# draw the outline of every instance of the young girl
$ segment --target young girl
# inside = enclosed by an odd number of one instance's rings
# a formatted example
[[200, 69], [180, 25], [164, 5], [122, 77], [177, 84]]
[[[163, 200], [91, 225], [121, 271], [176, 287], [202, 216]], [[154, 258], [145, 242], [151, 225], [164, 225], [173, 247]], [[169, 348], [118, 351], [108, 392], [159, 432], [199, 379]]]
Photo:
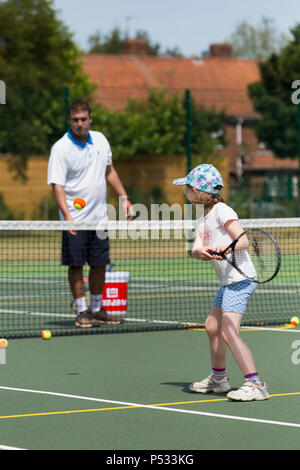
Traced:
[[[222, 177], [216, 168], [209, 164], [201, 164], [192, 170], [186, 177], [177, 179], [172, 182], [177, 185], [184, 185], [187, 198], [194, 205], [202, 204], [204, 208], [204, 216], [197, 221], [197, 228], [192, 253], [194, 257], [203, 261], [210, 261], [220, 280], [220, 287], [215, 297], [209, 314], [205, 323], [206, 330], [209, 340], [212, 369], [210, 375], [202, 381], [192, 383], [189, 387], [191, 391], [201, 393], [227, 393], [229, 400], [242, 401], [263, 400], [268, 399], [267, 385], [260, 380], [251, 352], [239, 335], [240, 326], [246, 307], [248, 299], [255, 290], [257, 284], [246, 279], [234, 268], [219, 256], [210, 254], [210, 250], [221, 252], [236, 238], [243, 232], [236, 213], [227, 205], [219, 195], [223, 186]], [[244, 384], [237, 390], [231, 391], [230, 382], [226, 372], [226, 346], [228, 346], [245, 379]], [[245, 237], [241, 237], [235, 249], [245, 250]]]

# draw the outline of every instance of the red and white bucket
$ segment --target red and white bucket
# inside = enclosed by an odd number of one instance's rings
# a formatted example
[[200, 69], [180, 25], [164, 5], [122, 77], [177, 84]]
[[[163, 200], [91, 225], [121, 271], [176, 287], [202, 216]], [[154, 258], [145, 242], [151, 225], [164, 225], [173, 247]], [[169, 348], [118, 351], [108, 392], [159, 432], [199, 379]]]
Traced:
[[105, 281], [103, 289], [102, 301], [101, 306], [110, 314], [124, 315], [127, 313], [128, 299], [128, 292], [129, 272], [112, 272], [106, 271], [105, 276]]

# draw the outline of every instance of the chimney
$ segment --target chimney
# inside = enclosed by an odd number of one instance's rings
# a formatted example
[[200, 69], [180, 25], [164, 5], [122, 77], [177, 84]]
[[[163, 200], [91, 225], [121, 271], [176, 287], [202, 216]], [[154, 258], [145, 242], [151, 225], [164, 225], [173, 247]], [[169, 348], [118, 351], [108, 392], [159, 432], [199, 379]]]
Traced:
[[223, 43], [219, 44], [211, 44], [210, 47], [210, 57], [231, 57], [232, 55], [232, 46], [228, 43]]
[[146, 39], [139, 38], [135, 39], [131, 39], [127, 38], [124, 42], [124, 52], [125, 54], [134, 55], [144, 55], [148, 54], [149, 47]]

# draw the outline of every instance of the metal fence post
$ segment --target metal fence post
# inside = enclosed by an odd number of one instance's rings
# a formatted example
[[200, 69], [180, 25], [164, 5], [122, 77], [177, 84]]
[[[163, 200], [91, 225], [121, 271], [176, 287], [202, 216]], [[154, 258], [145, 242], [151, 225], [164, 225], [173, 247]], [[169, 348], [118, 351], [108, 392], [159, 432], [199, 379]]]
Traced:
[[69, 117], [70, 99], [70, 85], [69, 87], [68, 85], [64, 87], [65, 93], [65, 130], [68, 131], [69, 127]]
[[192, 168], [192, 111], [191, 98], [191, 94], [189, 89], [185, 89], [185, 97], [186, 119], [186, 140], [187, 162], [187, 172], [190, 172]]

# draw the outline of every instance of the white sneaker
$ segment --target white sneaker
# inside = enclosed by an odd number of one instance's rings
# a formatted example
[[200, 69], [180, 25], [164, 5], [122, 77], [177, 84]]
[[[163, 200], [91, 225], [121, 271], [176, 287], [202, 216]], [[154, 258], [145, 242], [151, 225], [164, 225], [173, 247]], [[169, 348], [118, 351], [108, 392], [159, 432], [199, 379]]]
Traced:
[[191, 384], [190, 385], [189, 387], [190, 391], [198, 393], [225, 393], [232, 389], [231, 388], [229, 381], [229, 377], [225, 376], [225, 377], [219, 380], [215, 380], [212, 376], [213, 375], [209, 375], [208, 377], [199, 382], [195, 382]]
[[263, 383], [261, 384], [257, 384], [250, 381], [246, 381], [238, 390], [232, 391], [227, 394], [227, 398], [234, 401], [245, 401], [264, 400], [268, 399], [269, 395], [267, 391], [267, 384]]

